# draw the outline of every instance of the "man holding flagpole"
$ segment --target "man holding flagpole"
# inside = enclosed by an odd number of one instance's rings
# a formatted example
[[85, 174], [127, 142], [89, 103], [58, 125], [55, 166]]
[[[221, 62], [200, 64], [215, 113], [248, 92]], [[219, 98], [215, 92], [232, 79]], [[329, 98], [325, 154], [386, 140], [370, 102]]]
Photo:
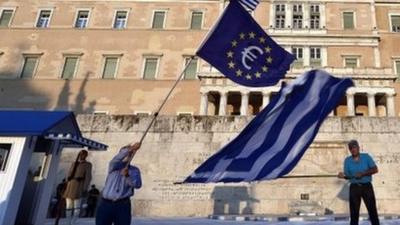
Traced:
[[136, 166], [128, 165], [135, 154], [142, 144], [136, 143], [122, 147], [116, 156], [110, 161], [108, 173], [99, 204], [96, 214], [96, 225], [131, 225], [131, 204], [130, 197], [134, 195], [134, 189], [138, 189], [141, 187], [142, 183], [140, 171]]
[[370, 155], [366, 153], [360, 153], [360, 148], [358, 142], [355, 140], [351, 140], [348, 144], [349, 152], [350, 150], [351, 155], [346, 158], [344, 162], [344, 172], [340, 172], [338, 175], [339, 178], [346, 179], [350, 181], [349, 201], [349, 205], [351, 218], [350, 225], [358, 225], [359, 219], [359, 213], [361, 200], [362, 198], [368, 211], [369, 217], [372, 225], [380, 225], [376, 206], [376, 202], [373, 187], [371, 183], [372, 179], [372, 175], [378, 173], [378, 169], [375, 163]]

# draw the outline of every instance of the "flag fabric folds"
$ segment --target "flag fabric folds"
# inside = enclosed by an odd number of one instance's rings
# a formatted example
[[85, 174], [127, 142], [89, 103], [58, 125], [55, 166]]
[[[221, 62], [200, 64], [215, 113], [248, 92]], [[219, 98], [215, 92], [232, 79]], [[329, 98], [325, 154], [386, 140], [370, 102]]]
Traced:
[[230, 79], [239, 84], [246, 86], [255, 87], [270, 86], [276, 84], [286, 73], [295, 57], [284, 49], [271, 39], [239, 2], [234, 0], [230, 2], [217, 23], [209, 33], [196, 53], [199, 56], [209, 63]]
[[188, 183], [233, 182], [268, 180], [281, 177], [289, 173], [296, 165], [314, 139], [323, 120], [335, 107], [345, 93], [346, 89], [353, 85], [352, 79], [348, 78], [343, 79], [334, 77], [324, 71], [318, 70], [312, 70], [304, 74], [289, 84], [282, 87], [278, 94], [243, 130], [237, 137], [208, 159], [189, 176], [184, 182]]
[[258, 4], [259, 4], [259, 0], [239, 0], [240, 3], [252, 11], [254, 11]]

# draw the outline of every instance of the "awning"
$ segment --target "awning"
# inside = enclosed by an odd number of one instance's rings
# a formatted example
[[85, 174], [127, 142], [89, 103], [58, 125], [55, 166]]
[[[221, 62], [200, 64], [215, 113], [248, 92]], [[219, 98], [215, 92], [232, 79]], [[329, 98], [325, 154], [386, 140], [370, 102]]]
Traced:
[[69, 134], [61, 134], [63, 133], [56, 134], [52, 133], [45, 136], [45, 139], [57, 140], [61, 141], [61, 144], [68, 147], [88, 147], [89, 149], [102, 150], [106, 150], [108, 146], [99, 142], [94, 141], [80, 136], [77, 136]]
[[66, 147], [87, 147], [94, 150], [106, 150], [108, 146], [99, 142], [85, 138], [82, 135], [73, 112], [65, 111], [0, 111], [0, 136], [40, 136], [47, 139], [58, 140]]

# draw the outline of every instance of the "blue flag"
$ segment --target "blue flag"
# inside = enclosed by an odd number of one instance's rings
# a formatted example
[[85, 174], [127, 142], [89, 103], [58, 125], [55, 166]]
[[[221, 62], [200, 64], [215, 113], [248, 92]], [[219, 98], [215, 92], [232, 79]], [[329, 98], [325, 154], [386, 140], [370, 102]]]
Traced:
[[235, 0], [229, 3], [219, 21], [210, 32], [196, 54], [205, 60], [230, 79], [239, 84], [246, 86], [255, 87], [270, 86], [276, 84], [286, 73], [295, 57], [289, 53], [272, 40], [245, 9]]
[[183, 182], [192, 183], [223, 182], [246, 182], [279, 178], [289, 173], [299, 161], [315, 137], [320, 126], [326, 117], [335, 107], [345, 93], [347, 88], [354, 85], [350, 78], [341, 79], [319, 70], [313, 70], [304, 74], [288, 85], [281, 88], [278, 94], [243, 130], [237, 137], [208, 159]]

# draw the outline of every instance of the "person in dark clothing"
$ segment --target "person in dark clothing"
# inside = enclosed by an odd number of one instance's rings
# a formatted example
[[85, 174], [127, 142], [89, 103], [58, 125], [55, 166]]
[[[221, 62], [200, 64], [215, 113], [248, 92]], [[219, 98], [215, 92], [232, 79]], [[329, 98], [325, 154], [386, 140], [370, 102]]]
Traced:
[[94, 217], [95, 212], [97, 205], [98, 198], [100, 194], [100, 192], [96, 187], [94, 184], [90, 186], [92, 187], [91, 188], [88, 192], [87, 204], [86, 217]]
[[[65, 190], [67, 184], [66, 179], [63, 179], [62, 182], [57, 185], [56, 190], [56, 195], [55, 197], [57, 201], [56, 202], [53, 209], [52, 210], [52, 214], [51, 212], [52, 217], [57, 217], [57, 216], [61, 217], [65, 217], [65, 211], [64, 213], [65, 205], [65, 199], [62, 198], [63, 193]], [[61, 215], [56, 215], [59, 214]]]
[[348, 144], [349, 151], [351, 152], [351, 156], [347, 157], [344, 162], [344, 172], [340, 172], [338, 175], [339, 178], [346, 179], [350, 181], [349, 203], [350, 209], [350, 214], [351, 218], [350, 225], [358, 225], [359, 219], [359, 214], [361, 199], [363, 200], [366, 207], [368, 211], [369, 217], [372, 225], [380, 225], [376, 205], [376, 201], [374, 192], [373, 187], [371, 183], [372, 179], [372, 175], [377, 173], [378, 169], [375, 163], [370, 155], [366, 153], [360, 153], [360, 148], [358, 142], [355, 140], [351, 140]]
[[56, 197], [57, 199], [61, 199], [64, 191], [65, 191], [66, 186], [67, 184], [66, 179], [63, 179], [62, 182], [57, 185], [56, 192]]

